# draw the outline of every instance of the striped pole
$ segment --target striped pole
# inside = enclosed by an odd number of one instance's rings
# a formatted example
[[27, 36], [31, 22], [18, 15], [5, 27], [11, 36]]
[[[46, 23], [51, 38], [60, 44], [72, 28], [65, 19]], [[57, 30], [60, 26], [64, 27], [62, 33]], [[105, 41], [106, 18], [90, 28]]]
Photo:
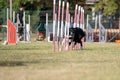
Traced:
[[68, 6], [67, 11], [67, 23], [66, 30], [67, 28], [66, 32], [66, 36], [67, 40], [66, 45], [66, 50], [70, 49], [69, 48], [69, 32], [70, 22], [70, 18], [69, 7], [69, 3], [67, 1], [67, 8]]
[[82, 24], [82, 20], [83, 16], [82, 18], [83, 12], [82, 13], [82, 8], [81, 6], [80, 13], [81, 13], [80, 16], [80, 28], [83, 29], [82, 26], [83, 28]]
[[68, 13], [69, 17], [68, 15], [68, 26], [67, 30], [68, 28], [67, 33], [67, 48], [69, 51], [69, 33], [70, 21], [70, 13]]
[[57, 35], [57, 52], [59, 49], [59, 40], [60, 28], [60, 16], [61, 4], [61, 0], [59, 0], [59, 4], [58, 11], [58, 22]]
[[76, 27], [77, 19], [77, 11], [78, 5], [76, 4], [75, 8], [74, 19], [74, 23], [73, 27], [75, 28]]
[[[81, 20], [82, 23], [82, 28], [84, 32], [84, 10], [82, 6], [82, 12], [81, 10], [82, 14], [81, 13], [82, 17], [82, 20], [81, 18], [82, 21]], [[85, 42], [85, 37], [83, 37], [81, 41], [82, 41], [82, 43], [83, 47], [80, 49], [84, 48], [85, 44], [84, 40]]]
[[80, 15], [80, 5], [78, 8], [77, 20], [77, 26], [79, 29], [80, 23], [79, 25]]
[[66, 44], [67, 36], [67, 31], [68, 19], [69, 13], [68, 15], [69, 9], [69, 3], [67, 2], [66, 12], [66, 16], [65, 27], [64, 36], [65, 34], [64, 43], [64, 48], [66, 51], [66, 47], [67, 43]]
[[[77, 26], [75, 27], [79, 28], [80, 26], [79, 19], [80, 21], [80, 9], [81, 7], [79, 5], [77, 11], [78, 11], [77, 16]], [[81, 44], [78, 43], [75, 45], [77, 50], [78, 48], [79, 50], [79, 45]]]
[[81, 11], [81, 19], [80, 24], [81, 24], [80, 28], [84, 30], [84, 10], [82, 6]]
[[64, 20], [64, 10], [65, 2], [63, 0], [62, 5], [62, 13], [61, 26], [61, 33], [60, 46], [60, 52], [62, 50], [62, 46], [63, 36], [63, 32]]
[[56, 19], [56, 11], [55, 13], [56, 7], [56, 0], [54, 0], [53, 3], [53, 50], [55, 53], [55, 31]]
[[83, 11], [82, 20], [83, 24], [82, 22], [83, 30], [85, 29], [84, 20], [84, 8]]

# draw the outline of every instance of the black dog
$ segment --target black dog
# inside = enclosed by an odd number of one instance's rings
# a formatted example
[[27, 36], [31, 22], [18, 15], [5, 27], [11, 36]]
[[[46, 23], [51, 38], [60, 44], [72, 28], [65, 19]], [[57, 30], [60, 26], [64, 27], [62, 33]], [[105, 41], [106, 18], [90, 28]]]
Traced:
[[84, 36], [85, 38], [85, 32], [80, 28], [72, 28], [68, 29], [70, 30], [69, 36], [70, 35], [69, 39], [70, 39], [69, 45], [72, 43], [70, 42], [74, 42], [74, 45], [77, 45], [75, 44], [80, 43], [80, 46], [83, 47], [82, 41], [81, 41]]

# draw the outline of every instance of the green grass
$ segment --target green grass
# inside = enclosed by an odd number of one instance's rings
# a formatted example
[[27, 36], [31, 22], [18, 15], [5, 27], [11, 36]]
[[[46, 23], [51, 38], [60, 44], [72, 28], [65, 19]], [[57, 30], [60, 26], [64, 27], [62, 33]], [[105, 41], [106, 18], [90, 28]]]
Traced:
[[120, 45], [113, 43], [85, 43], [85, 49], [83, 50], [66, 51], [58, 52], [52, 52], [52, 45], [51, 43], [43, 42], [32, 42], [30, 43], [19, 43], [16, 45], [6, 45], [8, 46], [2, 45], [0, 43], [0, 80], [119, 80], [120, 78]]

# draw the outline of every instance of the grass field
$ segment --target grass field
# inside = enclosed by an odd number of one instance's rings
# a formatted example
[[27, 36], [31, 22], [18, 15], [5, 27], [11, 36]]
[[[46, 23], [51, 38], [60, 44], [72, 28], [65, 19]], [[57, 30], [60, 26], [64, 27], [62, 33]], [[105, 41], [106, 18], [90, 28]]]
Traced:
[[9, 45], [5, 46], [0, 44], [0, 80], [120, 80], [120, 45], [113, 43], [85, 43], [85, 48], [84, 50], [64, 51], [56, 53], [53, 53], [52, 51], [52, 47], [51, 43], [43, 42], [34, 42], [30, 43], [19, 43], [16, 45]]

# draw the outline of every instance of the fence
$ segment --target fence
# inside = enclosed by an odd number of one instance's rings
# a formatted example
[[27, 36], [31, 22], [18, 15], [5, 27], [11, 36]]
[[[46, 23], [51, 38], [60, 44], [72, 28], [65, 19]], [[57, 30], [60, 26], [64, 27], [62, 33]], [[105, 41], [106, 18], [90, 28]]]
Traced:
[[[53, 18], [52, 20], [53, 16], [53, 11], [52, 10], [44, 11], [34, 10], [36, 11], [24, 11], [26, 12], [26, 18], [29, 17], [27, 15], [29, 15], [30, 13], [31, 17], [31, 22], [30, 26], [31, 24], [30, 28], [33, 33], [36, 33], [37, 31], [38, 26], [42, 19], [40, 19], [40, 15], [38, 14], [44, 13], [42, 14], [47, 13], [48, 13], [48, 26], [49, 30], [53, 30], [51, 29], [52, 27], [53, 20], [52, 22]], [[120, 28], [119, 24], [120, 26], [119, 19], [120, 15], [120, 11], [119, 11], [115, 14], [117, 15], [111, 16], [103, 16], [101, 21], [103, 22], [101, 22], [105, 28], [106, 29], [119, 29]], [[7, 10], [5, 9], [1, 10], [0, 11], [0, 24], [5, 25], [7, 24], [7, 17], [6, 19], [7, 15]], [[90, 17], [89, 24], [91, 25], [92, 29], [98, 28], [98, 26], [96, 26], [95, 21], [95, 16], [94, 18], [91, 14], [93, 13], [89, 12]], [[71, 10], [70, 13], [72, 17], [74, 13], [75, 12]], [[2, 29], [0, 29], [0, 39], [2, 36], [1, 31], [2, 33]], [[86, 19], [87, 17], [86, 16], [88, 15], [85, 15], [85, 22], [86, 24]], [[28, 22], [28, 19], [26, 19], [25, 18], [26, 22]], [[3, 31], [6, 32], [6, 29]]]

